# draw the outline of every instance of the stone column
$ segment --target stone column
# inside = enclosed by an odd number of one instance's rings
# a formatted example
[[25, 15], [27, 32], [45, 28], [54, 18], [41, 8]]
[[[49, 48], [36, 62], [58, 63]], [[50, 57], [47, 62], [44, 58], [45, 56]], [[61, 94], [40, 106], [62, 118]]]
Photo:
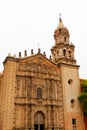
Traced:
[[30, 106], [30, 119], [31, 117], [30, 122], [30, 130], [34, 130], [34, 122], [33, 111], [33, 107], [34, 107], [31, 103]]
[[51, 109], [50, 104], [47, 108], [47, 130], [52, 130], [51, 127]]
[[25, 109], [24, 113], [25, 112], [24, 117], [25, 121], [24, 119], [24, 125], [26, 129], [28, 126], [28, 105], [25, 105], [24, 111]]

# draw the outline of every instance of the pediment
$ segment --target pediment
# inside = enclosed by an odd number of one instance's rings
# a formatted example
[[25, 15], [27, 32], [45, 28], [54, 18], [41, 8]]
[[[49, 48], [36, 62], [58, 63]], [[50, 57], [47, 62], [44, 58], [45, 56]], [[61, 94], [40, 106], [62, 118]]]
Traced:
[[57, 73], [58, 72], [58, 68], [56, 64], [55, 64], [47, 58], [42, 54], [37, 54], [29, 57], [27, 57], [23, 59], [19, 59], [18, 62], [18, 70], [21, 71], [30, 71], [44, 73]]

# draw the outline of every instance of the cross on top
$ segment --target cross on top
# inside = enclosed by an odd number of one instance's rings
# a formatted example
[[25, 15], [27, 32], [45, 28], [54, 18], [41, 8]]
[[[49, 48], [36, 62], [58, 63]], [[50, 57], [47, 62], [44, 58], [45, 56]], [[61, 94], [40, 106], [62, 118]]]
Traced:
[[61, 13], [59, 13], [59, 17], [61, 20]]

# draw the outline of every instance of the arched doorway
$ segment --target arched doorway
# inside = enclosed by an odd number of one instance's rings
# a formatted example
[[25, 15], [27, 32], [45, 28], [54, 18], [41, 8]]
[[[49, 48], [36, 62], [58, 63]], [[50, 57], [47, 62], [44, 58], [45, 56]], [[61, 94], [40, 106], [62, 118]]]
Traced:
[[34, 130], [44, 130], [45, 123], [45, 119], [44, 114], [40, 111], [38, 111], [34, 116]]

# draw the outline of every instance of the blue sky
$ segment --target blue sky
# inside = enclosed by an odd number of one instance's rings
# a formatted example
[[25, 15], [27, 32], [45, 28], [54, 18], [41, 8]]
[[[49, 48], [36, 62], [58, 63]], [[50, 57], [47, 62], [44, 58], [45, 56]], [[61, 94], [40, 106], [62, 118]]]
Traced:
[[86, 59], [87, 53], [87, 13], [86, 0], [58, 0], [1, 0], [0, 3], [0, 46], [1, 44], [0, 51], [0, 73], [3, 69], [3, 62], [10, 51], [11, 55], [12, 55], [16, 54], [18, 57], [18, 54], [21, 50], [22, 56], [24, 56], [24, 52], [26, 49], [29, 56], [32, 48], [33, 50], [34, 48], [34, 53], [37, 53], [38, 45], [41, 50], [42, 54], [44, 50], [49, 58], [51, 46], [55, 44], [54, 43], [54, 37], [53, 39], [54, 32], [58, 25], [59, 17], [59, 13], [63, 14], [61, 15], [62, 19], [65, 26], [69, 29], [70, 35], [70, 40], [75, 46], [75, 57], [77, 61], [77, 64], [80, 65], [79, 74], [80, 74], [80, 78], [87, 78], [87, 57]]

